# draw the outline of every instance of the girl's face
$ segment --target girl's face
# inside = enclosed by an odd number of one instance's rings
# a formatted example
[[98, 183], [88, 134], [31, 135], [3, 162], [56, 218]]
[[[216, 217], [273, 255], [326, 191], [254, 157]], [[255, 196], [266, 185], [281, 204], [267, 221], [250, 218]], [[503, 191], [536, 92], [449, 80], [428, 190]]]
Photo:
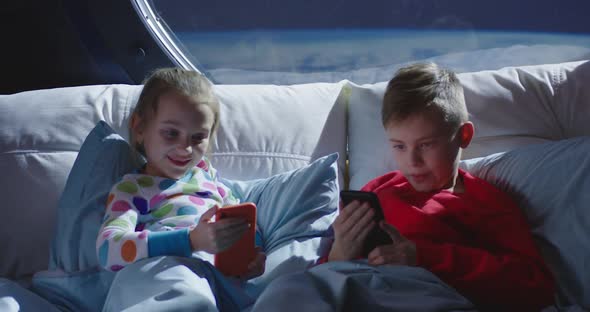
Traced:
[[142, 130], [136, 130], [138, 142], [143, 142], [147, 161], [145, 173], [150, 175], [178, 179], [184, 176], [186, 172], [200, 161], [207, 150], [214, 121], [214, 114], [210, 107], [204, 104], [197, 104], [194, 99], [183, 95], [175, 91], [169, 91], [160, 96], [158, 102], [158, 109]]
[[444, 125], [440, 117], [426, 113], [424, 114], [415, 114], [402, 121], [388, 123], [386, 130], [393, 152], [393, 156], [403, 174], [408, 180], [415, 190], [422, 192], [426, 192], [444, 189], [449, 189], [455, 186], [462, 143], [461, 139], [457, 137], [455, 133], [449, 133], [448, 127]]

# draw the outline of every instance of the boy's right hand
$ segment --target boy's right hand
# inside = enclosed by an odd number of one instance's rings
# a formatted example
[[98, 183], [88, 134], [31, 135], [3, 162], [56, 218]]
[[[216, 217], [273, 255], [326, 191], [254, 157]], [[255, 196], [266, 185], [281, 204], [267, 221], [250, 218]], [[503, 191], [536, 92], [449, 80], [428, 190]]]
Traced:
[[370, 231], [375, 225], [373, 209], [366, 202], [361, 204], [357, 201], [353, 201], [345, 206], [340, 201], [340, 212], [333, 224], [335, 239], [328, 257], [328, 261], [343, 261], [355, 259], [361, 256], [362, 251], [365, 240]]
[[230, 218], [219, 220], [215, 222], [210, 222], [219, 207], [215, 206], [204, 213], [201, 217], [196, 227], [193, 228], [190, 232], [189, 237], [191, 245], [193, 251], [203, 251], [214, 254], [227, 249], [243, 236], [249, 227], [248, 223], [244, 220], [239, 218]]

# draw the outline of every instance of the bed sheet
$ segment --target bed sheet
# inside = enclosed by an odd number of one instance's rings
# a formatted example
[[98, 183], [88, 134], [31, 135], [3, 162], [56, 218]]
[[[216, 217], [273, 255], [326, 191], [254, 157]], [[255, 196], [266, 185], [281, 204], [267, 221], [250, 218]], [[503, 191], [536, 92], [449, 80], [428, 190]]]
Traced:
[[17, 282], [3, 278], [0, 278], [0, 311], [7, 312], [30, 311], [36, 311], [59, 312], [59, 310], [46, 300], [22, 286]]

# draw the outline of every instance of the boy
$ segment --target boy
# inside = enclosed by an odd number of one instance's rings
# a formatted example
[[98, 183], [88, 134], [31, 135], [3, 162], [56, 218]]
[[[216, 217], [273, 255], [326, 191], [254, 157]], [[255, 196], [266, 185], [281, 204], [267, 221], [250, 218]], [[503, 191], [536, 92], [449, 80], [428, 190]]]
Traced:
[[392, 154], [400, 169], [370, 181], [362, 190], [377, 193], [386, 221], [375, 225], [372, 208], [355, 201], [340, 209], [340, 213], [333, 225], [335, 236], [329, 255], [321, 261], [353, 260], [360, 257], [365, 237], [373, 226], [379, 226], [392, 237], [393, 244], [377, 247], [368, 254], [368, 263], [372, 265], [390, 264], [419, 266], [428, 270], [456, 289], [480, 308], [501, 311], [537, 311], [553, 303], [553, 280], [534, 244], [527, 222], [519, 209], [509, 197], [486, 182], [458, 168], [462, 149], [468, 146], [474, 134], [474, 125], [469, 121], [461, 84], [453, 72], [430, 63], [411, 65], [399, 70], [389, 83], [385, 92], [382, 109], [382, 121], [392, 148]]

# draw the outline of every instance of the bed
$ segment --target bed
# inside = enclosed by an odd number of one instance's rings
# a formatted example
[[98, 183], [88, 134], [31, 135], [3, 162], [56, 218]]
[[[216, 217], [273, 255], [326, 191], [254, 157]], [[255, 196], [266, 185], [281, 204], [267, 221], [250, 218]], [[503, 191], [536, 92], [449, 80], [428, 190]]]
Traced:
[[[415, 268], [372, 268], [363, 263], [339, 263], [320, 268], [311, 266], [326, 249], [331, 233], [330, 224], [336, 215], [339, 189], [358, 189], [371, 178], [397, 168], [389, 157], [379, 115], [385, 82], [361, 86], [346, 80], [335, 83], [316, 83], [297, 85], [219, 85], [214, 87], [221, 100], [221, 121], [211, 158], [226, 182], [244, 200], [258, 203], [258, 229], [268, 256], [264, 275], [242, 284], [244, 293], [234, 294], [241, 305], [226, 310], [267, 311], [283, 289], [317, 282], [327, 286], [328, 292], [304, 294], [311, 311], [350, 310], [359, 305], [346, 294], [353, 286], [364, 291], [374, 310], [405, 311], [472, 309], [468, 301], [436, 280], [429, 272]], [[155, 310], [180, 311], [186, 309], [215, 310], [216, 287], [224, 287], [222, 283], [195, 296], [207, 275], [216, 273], [205, 263], [170, 257], [148, 259], [116, 274], [98, 268], [94, 243], [108, 189], [116, 179], [133, 168], [137, 160], [127, 144], [129, 115], [141, 90], [142, 85], [95, 85], [24, 92], [0, 97], [0, 160], [4, 223], [0, 243], [0, 311], [84, 311]], [[556, 305], [545, 310], [590, 310], [590, 214], [588, 210], [590, 192], [590, 61], [516, 67], [460, 74], [471, 119], [477, 126], [473, 143], [465, 152], [461, 167], [511, 193], [518, 200], [532, 228], [534, 238], [557, 282]], [[152, 285], [154, 280], [161, 281], [130, 295], [120, 291], [131, 285]], [[304, 279], [286, 284], [285, 278], [307, 270]], [[393, 281], [408, 283], [383, 291], [379, 285]], [[342, 279], [335, 277], [334, 273], [348, 272]], [[365, 276], [381, 276], [374, 280]]]

